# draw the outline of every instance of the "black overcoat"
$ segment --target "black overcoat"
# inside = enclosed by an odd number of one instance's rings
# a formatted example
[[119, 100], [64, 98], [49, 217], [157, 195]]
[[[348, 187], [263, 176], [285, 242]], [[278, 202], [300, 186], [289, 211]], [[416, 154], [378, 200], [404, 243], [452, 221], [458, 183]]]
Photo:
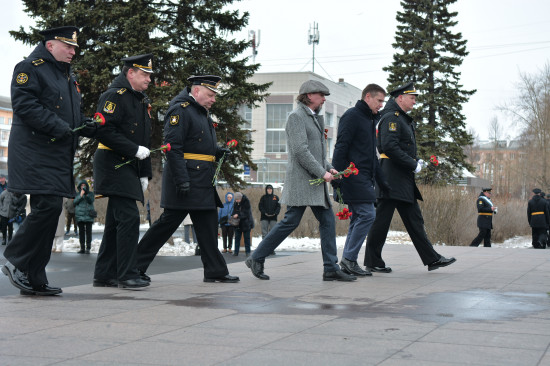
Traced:
[[493, 229], [492, 222], [492, 215], [493, 217], [492, 205], [487, 197], [482, 193], [481, 193], [478, 198], [476, 202], [478, 213], [477, 226], [481, 229]]
[[[10, 191], [22, 193], [52, 195], [70, 197], [74, 196], [73, 161], [78, 141], [78, 137], [58, 139], [68, 130], [80, 126], [84, 120], [81, 110], [81, 97], [79, 88], [69, 63], [57, 61], [41, 42], [33, 51], [30, 56], [15, 66], [11, 84], [11, 101], [14, 114], [8, 147], [9, 164], [8, 169]], [[52, 143], [51, 138], [58, 138]]]
[[532, 199], [528, 203], [527, 212], [527, 216], [529, 224], [532, 228], [548, 228], [550, 223], [550, 218], [547, 201], [542, 197], [538, 195], [534, 195]]
[[[336, 181], [342, 195], [344, 203], [374, 203], [376, 199], [375, 188], [375, 180], [382, 180], [380, 167], [376, 153], [376, 125], [379, 119], [379, 114], [375, 115], [364, 100], [359, 100], [354, 107], [347, 110], [342, 116], [339, 122], [338, 131], [332, 162], [335, 169], [339, 171], [344, 171], [352, 161], [359, 171], [358, 175], [351, 175]], [[337, 195], [333, 195], [337, 201]]]
[[[206, 156], [219, 156], [219, 152], [213, 122], [209, 115], [208, 110], [196, 102], [190, 94], [191, 89], [187, 88], [170, 102], [169, 108], [165, 117], [164, 134], [164, 144], [170, 143], [171, 149], [166, 155], [167, 160], [163, 173], [161, 201], [161, 207], [179, 210], [214, 210], [223, 205], [213, 184], [213, 179], [216, 167], [215, 162], [209, 161], [184, 158], [184, 153], [198, 154]], [[186, 182], [190, 182], [190, 192], [184, 197], [177, 196], [176, 186]]]
[[378, 190], [378, 198], [388, 198], [412, 203], [417, 199], [422, 201], [422, 197], [416, 185], [414, 171], [417, 166], [417, 151], [415, 135], [415, 126], [412, 118], [405, 113], [398, 105], [394, 99], [390, 99], [383, 110], [381, 112], [382, 116], [378, 128], [377, 144], [379, 153], [383, 156], [387, 157], [380, 160], [381, 169], [390, 187], [387, 191]]
[[[116, 196], [129, 198], [144, 202], [144, 197], [140, 181], [141, 177], [152, 178], [151, 159], [138, 160], [135, 156], [139, 146], [150, 147], [151, 126], [150, 109], [150, 101], [144, 93], [133, 90], [125, 75], [121, 73], [101, 96], [98, 103], [97, 112], [102, 113], [106, 121], [105, 125], [98, 127], [96, 137], [105, 148], [98, 147], [94, 156], [94, 184], [95, 194], [106, 196]], [[117, 169], [116, 165], [126, 163], [129, 159], [134, 161]]]

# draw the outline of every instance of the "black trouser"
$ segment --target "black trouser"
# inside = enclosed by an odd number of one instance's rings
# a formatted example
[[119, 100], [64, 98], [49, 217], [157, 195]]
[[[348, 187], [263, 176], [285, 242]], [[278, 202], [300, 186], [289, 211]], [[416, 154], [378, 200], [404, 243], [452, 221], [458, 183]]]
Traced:
[[204, 278], [213, 278], [225, 276], [229, 273], [224, 259], [218, 248], [217, 237], [217, 214], [216, 210], [179, 210], [165, 209], [159, 218], [148, 230], [140, 241], [137, 250], [137, 268], [145, 273], [150, 264], [154, 259], [160, 249], [177, 229], [188, 214], [191, 216], [199, 245], [201, 258], [204, 268]]
[[77, 223], [75, 215], [75, 213], [71, 213], [67, 212], [66, 215], [66, 232], [68, 232], [70, 231], [71, 223], [75, 224], [74, 225], [74, 230], [76, 233], [77, 229]]
[[532, 228], [532, 244], [534, 248], [543, 249], [545, 249], [547, 244], [547, 233], [546, 228]]
[[3, 241], [6, 242], [6, 240], [11, 240], [13, 233], [13, 222], [9, 222], [9, 218], [2, 216], [0, 216], [0, 229], [2, 233], [3, 237]]
[[47, 195], [31, 195], [30, 200], [31, 212], [23, 222], [7, 246], [4, 252], [6, 259], [22, 272], [26, 272], [30, 283], [35, 286], [39, 286], [48, 283], [45, 269], [50, 259], [53, 242], [62, 210], [63, 199], [59, 196]]
[[136, 249], [139, 236], [139, 230], [140, 220], [139, 211], [135, 199], [114, 196], [110, 196], [108, 202], [105, 219], [105, 226], [103, 238], [99, 250], [95, 267], [94, 278], [100, 280], [118, 279], [120, 281], [139, 278], [139, 275], [135, 267], [136, 253]]
[[223, 248], [231, 250], [232, 248], [234, 232], [234, 227], [223, 224], [221, 227], [222, 236], [223, 244]]
[[491, 247], [491, 229], [489, 229], [479, 228], [479, 234], [474, 239], [470, 245], [470, 246], [474, 246], [477, 247], [483, 240], [484, 244], [484, 247]]
[[79, 236], [80, 246], [82, 250], [87, 249], [89, 250], [91, 248], [92, 234], [92, 222], [78, 222]]
[[424, 265], [427, 265], [440, 259], [441, 256], [435, 251], [432, 244], [429, 240], [425, 231], [424, 222], [420, 208], [416, 200], [412, 203], [390, 199], [382, 199], [377, 202], [376, 217], [368, 234], [365, 252], [364, 265], [368, 267], [385, 267], [385, 263], [382, 258], [382, 249], [385, 243], [395, 209], [397, 210], [414, 245]]

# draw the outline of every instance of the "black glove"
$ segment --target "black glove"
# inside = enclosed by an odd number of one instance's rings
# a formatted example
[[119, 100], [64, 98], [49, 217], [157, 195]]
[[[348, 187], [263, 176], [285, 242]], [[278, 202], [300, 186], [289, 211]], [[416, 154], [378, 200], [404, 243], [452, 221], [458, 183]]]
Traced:
[[94, 122], [95, 121], [91, 118], [86, 118], [83, 123], [84, 127], [78, 131], [80, 136], [89, 137], [94, 137], [96, 133], [98, 127], [98, 123]]
[[185, 182], [176, 185], [176, 190], [177, 196], [182, 198], [186, 197], [190, 190], [190, 182]]
[[57, 139], [58, 141], [62, 141], [66, 139], [72, 139], [74, 135], [74, 132], [70, 129], [68, 128], [63, 134], [60, 138]]
[[228, 148], [222, 147], [218, 147], [217, 151], [216, 152], [216, 160], [222, 159], [220, 158], [225, 154], [227, 157], [231, 152], [232, 151]]

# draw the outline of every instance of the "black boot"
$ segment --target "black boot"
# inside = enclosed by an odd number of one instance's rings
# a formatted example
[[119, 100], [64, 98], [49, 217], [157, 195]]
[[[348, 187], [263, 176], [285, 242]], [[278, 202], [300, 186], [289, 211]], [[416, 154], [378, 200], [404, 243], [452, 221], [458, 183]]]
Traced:
[[4, 236], [2, 243], [2, 245], [6, 245], [7, 243], [6, 239]]
[[83, 243], [81, 243], [80, 247], [82, 248], [76, 253], [80, 254], [84, 254], [85, 252], [85, 248]]

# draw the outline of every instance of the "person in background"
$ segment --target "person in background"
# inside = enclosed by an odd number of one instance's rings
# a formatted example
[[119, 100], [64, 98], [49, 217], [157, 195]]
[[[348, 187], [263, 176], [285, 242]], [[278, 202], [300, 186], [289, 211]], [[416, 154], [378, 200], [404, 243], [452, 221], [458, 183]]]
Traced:
[[4, 190], [0, 195], [0, 226], [3, 237], [2, 245], [6, 245], [12, 239], [13, 233], [13, 225], [15, 221], [23, 215], [24, 216], [26, 211], [25, 208], [27, 201], [26, 195], [19, 193], [14, 193]]
[[245, 251], [247, 258], [250, 254], [251, 250], [251, 236], [250, 238], [251, 231], [254, 226], [254, 223], [251, 210], [251, 205], [249, 200], [246, 196], [239, 192], [235, 192], [235, 199], [231, 216], [239, 219], [239, 225], [235, 227], [235, 247], [233, 256], [238, 256], [240, 247], [241, 235], [244, 239]]
[[223, 242], [223, 253], [232, 253], [232, 248], [234, 232], [234, 228], [229, 222], [229, 218], [233, 210], [233, 206], [234, 202], [233, 200], [234, 196], [232, 192], [227, 192], [225, 196], [225, 201], [223, 205], [218, 212], [218, 223], [221, 229], [221, 234]]
[[[261, 214], [260, 221], [261, 221], [262, 237], [262, 241], [275, 225], [277, 222], [277, 217], [280, 212], [281, 206], [279, 202], [279, 197], [273, 193], [273, 186], [268, 184], [265, 189], [266, 194], [262, 196], [259, 203], [258, 208]], [[275, 251], [270, 254], [274, 255]]]
[[533, 197], [529, 200], [527, 210], [527, 216], [528, 222], [532, 230], [532, 246], [536, 249], [545, 249], [547, 245], [547, 231], [550, 225], [550, 215], [547, 202], [543, 197], [540, 189], [537, 188], [533, 189]]
[[94, 221], [95, 215], [94, 203], [95, 197], [94, 193], [89, 190], [89, 186], [86, 180], [82, 180], [78, 186], [78, 192], [73, 202], [74, 202], [75, 213], [80, 233], [79, 238], [80, 246], [80, 250], [78, 253], [82, 254], [84, 253], [88, 254], [90, 253], [92, 237], [92, 226]]
[[0, 174], [0, 193], [6, 190], [8, 185], [6, 180], [6, 176], [4, 174]]
[[478, 212], [477, 225], [479, 229], [479, 233], [474, 239], [470, 245], [470, 246], [474, 247], [478, 247], [482, 240], [484, 243], [484, 247], [491, 247], [491, 240], [492, 220], [493, 214], [497, 214], [497, 208], [493, 204], [491, 200], [492, 192], [492, 188], [483, 188], [481, 193], [476, 201], [477, 210]]
[[78, 235], [78, 231], [77, 222], [75, 215], [75, 212], [74, 199], [70, 198], [69, 199], [64, 201], [64, 205], [66, 221], [66, 230], [65, 235], [69, 235], [70, 232], [71, 222], [74, 226], [74, 235]]

